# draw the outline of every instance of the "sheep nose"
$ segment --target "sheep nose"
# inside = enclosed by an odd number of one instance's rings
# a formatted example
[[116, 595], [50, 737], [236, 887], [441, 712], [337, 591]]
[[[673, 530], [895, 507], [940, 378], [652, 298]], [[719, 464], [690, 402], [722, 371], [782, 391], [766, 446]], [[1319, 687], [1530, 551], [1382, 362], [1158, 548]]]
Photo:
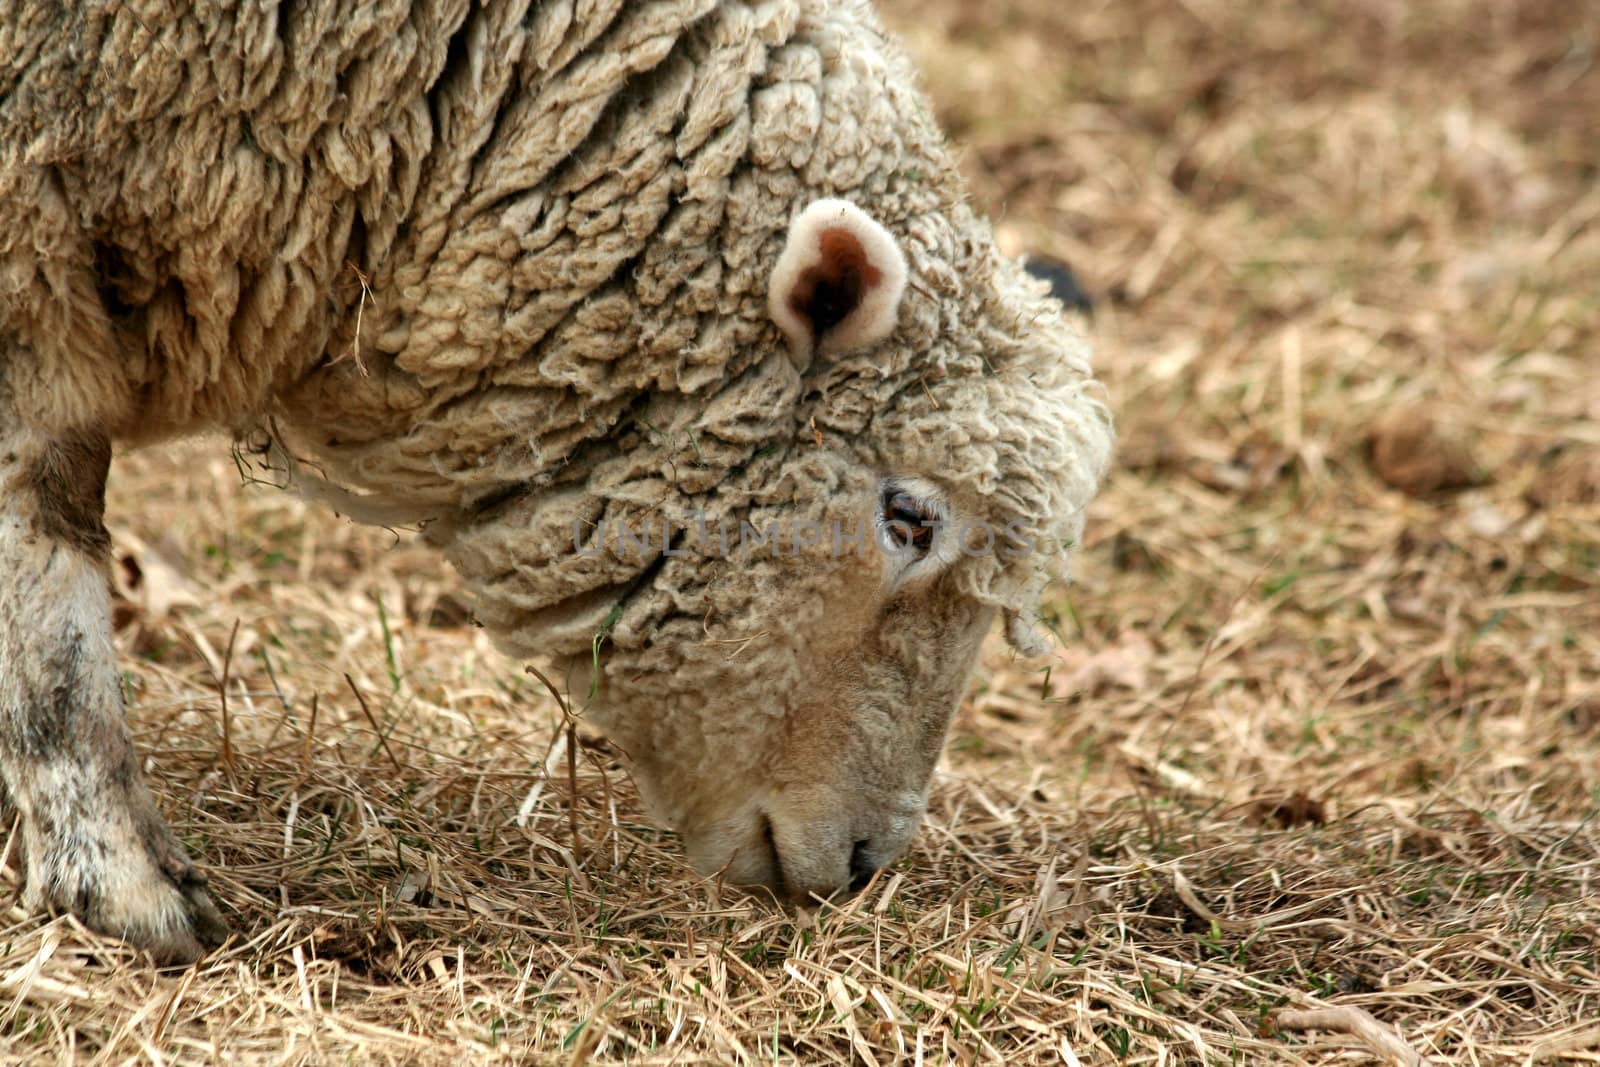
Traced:
[[[834, 860], [817, 863], [823, 857], [812, 855], [809, 862], [793, 854], [788, 854], [772, 843], [775, 888], [798, 903], [810, 902], [813, 897], [827, 897], [843, 893], [855, 894], [861, 891], [878, 871], [893, 859], [893, 853], [886, 855], [867, 840], [860, 840], [851, 845], [847, 866], [841, 853], [836, 853]], [[818, 867], [825, 867], [830, 873], [824, 874]]]
[[848, 845], [837, 845], [832, 848], [783, 848], [778, 841], [768, 836], [767, 843], [771, 860], [771, 876], [766, 883], [783, 896], [797, 903], [813, 902], [813, 898], [856, 893], [863, 889], [878, 871], [892, 862], [904, 846], [892, 840], [858, 840]]
[[869, 841], [856, 841], [852, 850], [849, 869], [851, 878], [848, 890], [853, 893], [860, 892], [882, 866], [873, 858]]
[[862, 889], [876, 872], [894, 862], [909, 845], [921, 821], [924, 799], [920, 794], [910, 792], [881, 801], [866, 812], [839, 804], [837, 794], [819, 789], [808, 794], [784, 796], [785, 803], [746, 813], [738, 835], [685, 834], [696, 866], [706, 871], [721, 869], [728, 881], [738, 884], [767, 887], [783, 900], [800, 903]]

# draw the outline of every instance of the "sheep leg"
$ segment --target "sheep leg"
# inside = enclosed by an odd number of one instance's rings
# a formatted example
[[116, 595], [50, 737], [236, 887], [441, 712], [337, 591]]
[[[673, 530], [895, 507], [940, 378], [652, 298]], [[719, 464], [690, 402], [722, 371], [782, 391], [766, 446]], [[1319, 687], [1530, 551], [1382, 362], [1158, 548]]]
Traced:
[[204, 888], [204, 880], [160, 815], [142, 776], [127, 727], [111, 635], [107, 571], [109, 539], [103, 524], [104, 490], [110, 455], [109, 440], [97, 430], [50, 437], [27, 429], [13, 416], [0, 392], [0, 778], [21, 821], [27, 861], [26, 902], [32, 907], [75, 914], [91, 927], [146, 949], [162, 962], [187, 962], [226, 936], [226, 927]]

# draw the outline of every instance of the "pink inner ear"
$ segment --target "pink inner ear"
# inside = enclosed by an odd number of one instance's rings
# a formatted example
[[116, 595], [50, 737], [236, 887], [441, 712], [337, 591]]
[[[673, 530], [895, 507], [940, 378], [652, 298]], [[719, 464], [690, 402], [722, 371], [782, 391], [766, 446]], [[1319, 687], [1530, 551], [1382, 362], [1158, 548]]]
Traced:
[[872, 263], [861, 241], [849, 229], [831, 228], [820, 232], [818, 238], [819, 260], [802, 273], [791, 292], [788, 303], [791, 310], [811, 325], [814, 340], [847, 318], [860, 304], [866, 291], [882, 283], [882, 271]]
[[875, 287], [881, 282], [882, 272], [871, 262], [863, 245], [857, 236], [849, 230], [834, 228], [821, 231], [818, 239], [819, 249], [822, 256], [821, 267], [841, 272], [853, 272], [859, 275], [867, 288]]

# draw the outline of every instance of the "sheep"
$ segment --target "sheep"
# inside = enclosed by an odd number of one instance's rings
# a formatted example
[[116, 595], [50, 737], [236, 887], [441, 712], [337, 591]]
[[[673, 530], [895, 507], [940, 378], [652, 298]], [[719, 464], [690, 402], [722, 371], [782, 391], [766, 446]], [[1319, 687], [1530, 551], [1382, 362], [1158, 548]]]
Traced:
[[1060, 573], [1109, 458], [1112, 424], [1083, 339], [1039, 284], [995, 250], [902, 54], [863, 0], [526, 0], [480, 5], [454, 0], [217, 5], [6, 0], [0, 24], [0, 770], [26, 842], [26, 902], [122, 938], [163, 961], [192, 960], [227, 931], [199, 869], [162, 821], [126, 729], [109, 619], [104, 491], [111, 451], [211, 429], [258, 442], [294, 488], [360, 521], [412, 525], [453, 564], [504, 652], [551, 665], [625, 754], [647, 805], [679, 831], [695, 866], [791, 898], [837, 891], [897, 858], [918, 828], [933, 768], [981, 641], [998, 618], [1019, 652], [1044, 650], [1034, 617], [1044, 583]]

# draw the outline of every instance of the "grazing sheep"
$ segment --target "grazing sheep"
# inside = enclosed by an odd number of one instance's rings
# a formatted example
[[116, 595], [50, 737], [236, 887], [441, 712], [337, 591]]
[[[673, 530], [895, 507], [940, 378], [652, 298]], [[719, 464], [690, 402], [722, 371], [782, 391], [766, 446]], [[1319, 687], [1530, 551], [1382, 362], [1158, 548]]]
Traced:
[[681, 832], [695, 864], [793, 896], [836, 889], [894, 859], [916, 830], [934, 762], [981, 640], [998, 615], [1020, 651], [1042, 648], [1030, 621], [1043, 583], [1058, 572], [1107, 461], [1112, 430], [1082, 342], [1038, 284], [994, 251], [902, 57], [859, 0], [538, 0], [472, 5], [463, 0], [206, 5], [6, 0], [0, 8], [0, 765], [27, 842], [27, 896], [174, 961], [195, 957], [225, 926], [143, 783], [125, 725], [109, 622], [103, 496], [112, 440], [142, 444], [211, 427], [258, 437], [297, 488], [363, 521], [413, 524], [455, 564], [504, 650], [554, 663], [591, 702], [587, 714], [629, 754], [646, 801]]

